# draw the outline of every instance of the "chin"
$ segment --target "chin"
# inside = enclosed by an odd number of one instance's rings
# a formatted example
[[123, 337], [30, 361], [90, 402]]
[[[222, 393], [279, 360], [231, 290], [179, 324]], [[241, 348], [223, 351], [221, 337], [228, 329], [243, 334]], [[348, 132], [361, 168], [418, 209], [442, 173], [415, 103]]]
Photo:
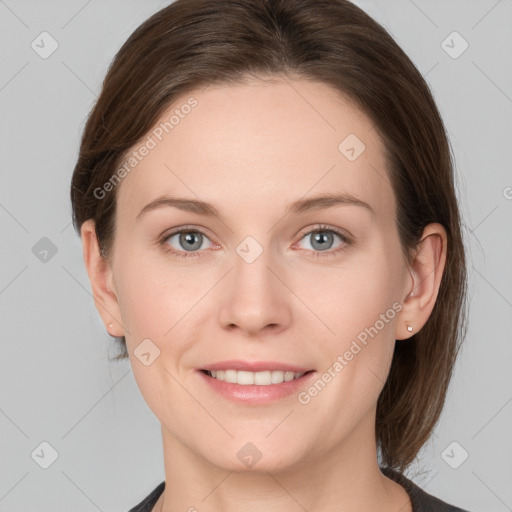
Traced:
[[211, 454], [206, 454], [206, 458], [214, 465], [224, 470], [241, 474], [249, 474], [253, 475], [270, 473], [275, 474], [289, 470], [301, 463], [300, 454], [304, 448], [301, 446], [295, 447], [289, 444], [285, 448], [273, 445], [268, 439], [263, 442], [245, 442], [231, 443], [231, 445], [235, 444], [236, 446], [224, 448], [221, 452], [212, 457]]

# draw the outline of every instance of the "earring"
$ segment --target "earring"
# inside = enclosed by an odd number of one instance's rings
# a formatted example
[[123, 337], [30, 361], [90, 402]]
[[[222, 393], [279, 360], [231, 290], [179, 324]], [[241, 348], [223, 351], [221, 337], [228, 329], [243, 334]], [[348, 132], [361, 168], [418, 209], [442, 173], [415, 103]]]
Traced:
[[413, 327], [410, 325], [408, 325], [407, 328], [408, 331], [411, 332], [413, 331]]

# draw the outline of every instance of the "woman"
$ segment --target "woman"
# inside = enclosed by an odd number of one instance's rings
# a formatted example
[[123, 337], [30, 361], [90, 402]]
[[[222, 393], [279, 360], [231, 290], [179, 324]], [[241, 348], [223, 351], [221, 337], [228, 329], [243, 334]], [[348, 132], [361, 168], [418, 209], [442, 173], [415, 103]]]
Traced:
[[134, 32], [116, 55], [85, 128], [71, 187], [74, 226], [82, 238], [84, 259], [98, 310], [110, 335], [117, 339], [130, 361], [140, 392], [161, 423], [166, 479], [131, 511], [219, 511], [272, 509], [278, 511], [461, 511], [424, 492], [403, 475], [439, 419], [459, 347], [465, 333], [466, 267], [450, 150], [442, 120], [424, 79], [388, 33], [359, 8], [344, 0], [178, 0], [151, 17]]

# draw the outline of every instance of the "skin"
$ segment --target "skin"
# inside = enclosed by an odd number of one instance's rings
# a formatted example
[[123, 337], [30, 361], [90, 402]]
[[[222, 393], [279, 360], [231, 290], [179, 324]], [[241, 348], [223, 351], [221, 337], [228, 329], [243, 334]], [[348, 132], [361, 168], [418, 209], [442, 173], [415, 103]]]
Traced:
[[[395, 340], [409, 338], [408, 325], [419, 331], [430, 315], [437, 296], [446, 257], [446, 232], [440, 224], [427, 225], [410, 267], [402, 256], [395, 220], [395, 197], [387, 177], [382, 142], [369, 119], [348, 100], [324, 83], [276, 78], [274, 84], [258, 80], [200, 89], [176, 102], [163, 117], [193, 96], [199, 103], [119, 184], [116, 235], [111, 260], [100, 257], [92, 219], [82, 226], [83, 254], [98, 311], [113, 336], [125, 335], [133, 372], [141, 393], [162, 426], [166, 489], [153, 510], [252, 511], [412, 511], [406, 490], [380, 473], [376, 456], [375, 417], [377, 400], [389, 372]], [[213, 392], [195, 371], [211, 363], [228, 359], [283, 361], [324, 372], [365, 328], [373, 325], [396, 301], [403, 307], [308, 405], [299, 404], [295, 395], [264, 405], [239, 405]], [[370, 204], [376, 215], [356, 205], [343, 205], [285, 216], [285, 205], [303, 197], [332, 192], [348, 192]], [[136, 218], [145, 205], [164, 194], [212, 202], [222, 215], [222, 220], [163, 206]], [[177, 258], [164, 247], [188, 254], [177, 234], [159, 245], [159, 236], [186, 225], [205, 234], [194, 251], [202, 257]], [[347, 244], [335, 234], [319, 249], [311, 233], [322, 223], [353, 236], [353, 244]], [[357, 160], [349, 161], [337, 147], [352, 132], [367, 146]], [[235, 250], [248, 235], [256, 238], [263, 253], [249, 265]], [[146, 367], [133, 352], [147, 337], [160, 349], [160, 356]], [[263, 454], [252, 468], [245, 467], [236, 454], [249, 441]]]

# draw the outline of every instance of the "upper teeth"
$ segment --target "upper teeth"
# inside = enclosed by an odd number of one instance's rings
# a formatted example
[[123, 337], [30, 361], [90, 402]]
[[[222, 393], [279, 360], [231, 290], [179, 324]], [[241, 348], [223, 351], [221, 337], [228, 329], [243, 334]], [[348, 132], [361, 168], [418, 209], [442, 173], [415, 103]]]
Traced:
[[290, 381], [298, 378], [305, 374], [304, 372], [278, 371], [264, 371], [258, 372], [244, 371], [240, 371], [228, 369], [228, 370], [209, 371], [208, 373], [214, 378], [222, 381], [244, 385], [262, 385], [279, 384], [285, 381]]

